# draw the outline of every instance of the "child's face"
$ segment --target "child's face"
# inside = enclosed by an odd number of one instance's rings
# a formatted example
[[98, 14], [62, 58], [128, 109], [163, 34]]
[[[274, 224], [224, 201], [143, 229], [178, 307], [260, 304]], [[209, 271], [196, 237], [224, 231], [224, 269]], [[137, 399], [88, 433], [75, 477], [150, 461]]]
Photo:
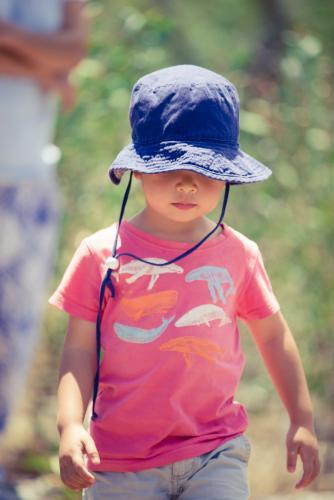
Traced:
[[179, 170], [164, 173], [154, 174], [144, 174], [135, 172], [134, 174], [137, 179], [141, 181], [142, 187], [146, 202], [146, 210], [150, 210], [151, 212], [164, 217], [175, 222], [189, 222], [209, 213], [216, 207], [220, 200], [225, 186], [225, 182], [212, 179], [200, 174], [187, 170]]

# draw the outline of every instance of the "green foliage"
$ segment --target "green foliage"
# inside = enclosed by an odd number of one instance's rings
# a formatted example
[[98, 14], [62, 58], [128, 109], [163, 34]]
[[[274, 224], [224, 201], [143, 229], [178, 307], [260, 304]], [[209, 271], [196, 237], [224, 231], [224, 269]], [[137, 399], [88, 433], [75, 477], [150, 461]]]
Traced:
[[[197, 0], [163, 1], [133, 0], [125, 5], [123, 1], [98, 0], [89, 2], [88, 10], [91, 26], [90, 50], [87, 59], [81, 63], [73, 77], [79, 88], [78, 105], [73, 113], [60, 119], [57, 141], [63, 152], [60, 174], [65, 206], [56, 283], [82, 237], [117, 220], [124, 184], [114, 188], [107, 179], [107, 167], [120, 149], [130, 141], [128, 107], [131, 89], [135, 81], [144, 74], [170, 64], [187, 63], [199, 64], [224, 74], [237, 85], [241, 100], [241, 147], [272, 168], [274, 176], [268, 181], [260, 185], [233, 188], [226, 221], [258, 242], [263, 252], [267, 267], [283, 310], [297, 339], [312, 388], [320, 395], [329, 399], [333, 396], [334, 382], [332, 374], [334, 317], [332, 312], [333, 296], [333, 269], [332, 248], [334, 239], [333, 210], [333, 113], [329, 112], [333, 104], [333, 62], [330, 56], [332, 41], [329, 11], [311, 1], [286, 5], [292, 19], [290, 30], [284, 34], [284, 53], [281, 63], [281, 83], [271, 83], [270, 92], [256, 97], [250, 92], [251, 80], [247, 69], [254, 55], [261, 31], [261, 14], [251, 2], [201, 2]], [[59, 349], [64, 326], [58, 315], [49, 315], [49, 336], [55, 351]], [[141, 202], [135, 188], [126, 211], [128, 215], [134, 213]], [[330, 1], [321, 4], [331, 8]]]

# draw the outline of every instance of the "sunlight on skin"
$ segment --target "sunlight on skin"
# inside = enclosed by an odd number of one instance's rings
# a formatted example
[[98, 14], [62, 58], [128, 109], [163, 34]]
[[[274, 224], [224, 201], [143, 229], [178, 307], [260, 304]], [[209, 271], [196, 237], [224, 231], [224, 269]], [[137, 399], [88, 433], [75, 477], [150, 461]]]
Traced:
[[[177, 241], [187, 241], [191, 242], [198, 241], [208, 233], [216, 225], [205, 216], [213, 211], [220, 201], [225, 187], [225, 183], [188, 170], [178, 170], [178, 171], [155, 174], [145, 174], [134, 172], [134, 177], [141, 182], [142, 189], [146, 204], [145, 208], [130, 220], [133, 225], [162, 239], [171, 239]], [[174, 205], [178, 203], [193, 204], [191, 208], [182, 209]]]

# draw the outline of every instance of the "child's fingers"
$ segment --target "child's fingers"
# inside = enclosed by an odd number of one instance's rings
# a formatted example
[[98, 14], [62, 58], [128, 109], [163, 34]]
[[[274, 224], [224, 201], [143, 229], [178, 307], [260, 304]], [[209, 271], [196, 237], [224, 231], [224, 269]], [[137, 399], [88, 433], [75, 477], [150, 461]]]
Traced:
[[317, 452], [316, 456], [313, 461], [312, 474], [310, 481], [309, 481], [310, 483], [319, 475], [320, 471], [320, 462], [319, 457]]
[[67, 471], [68, 472], [64, 472], [61, 476], [62, 480], [66, 486], [67, 486], [73, 489], [80, 490], [87, 487], [94, 485], [94, 481], [91, 481], [85, 480], [76, 476], [71, 472]]
[[64, 484], [68, 487], [72, 489], [78, 490], [82, 488], [81, 483], [82, 482], [78, 480], [73, 473], [70, 468], [61, 468], [60, 472], [61, 478]]
[[296, 484], [296, 488], [303, 488], [305, 487], [311, 482], [313, 474], [313, 463], [310, 461], [306, 461], [304, 462], [303, 463], [303, 473], [302, 477], [298, 483]]
[[303, 488], [310, 484], [313, 480], [319, 473], [320, 469], [320, 464], [319, 460], [317, 456], [315, 457], [313, 453], [306, 449], [302, 449], [300, 454], [303, 465], [303, 473], [302, 477], [298, 483], [296, 484], [296, 488]]
[[95, 480], [95, 479], [92, 473], [90, 473], [84, 464], [83, 457], [80, 455], [74, 457], [73, 462], [73, 468], [75, 475], [78, 479], [82, 479], [82, 480], [91, 482]]
[[60, 464], [61, 476], [64, 483], [71, 488], [76, 489], [81, 489], [88, 486], [92, 485], [95, 481], [94, 477], [86, 468], [83, 461], [81, 454], [77, 454], [70, 457], [63, 457]]
[[287, 469], [289, 472], [293, 472], [295, 471], [298, 453], [298, 448], [296, 447], [292, 447], [287, 449]]
[[84, 486], [81, 485], [81, 482], [70, 476], [67, 476], [66, 474], [61, 476], [63, 483], [68, 487], [74, 490], [79, 490], [83, 489]]
[[100, 463], [100, 458], [94, 441], [90, 435], [87, 435], [83, 442], [84, 446], [84, 451], [92, 462], [96, 464]]

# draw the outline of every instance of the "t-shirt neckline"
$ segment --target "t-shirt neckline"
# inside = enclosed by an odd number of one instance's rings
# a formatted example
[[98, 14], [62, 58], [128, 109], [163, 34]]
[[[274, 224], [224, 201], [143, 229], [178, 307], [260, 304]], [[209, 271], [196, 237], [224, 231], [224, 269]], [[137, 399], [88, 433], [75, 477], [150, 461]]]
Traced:
[[[124, 219], [121, 225], [121, 230], [124, 229], [127, 234], [134, 236], [145, 242], [158, 247], [166, 249], [187, 249], [195, 245], [196, 242], [191, 243], [187, 242], [182, 242], [171, 240], [166, 239], [162, 239], [158, 237], [140, 229], [135, 226], [128, 220]], [[202, 249], [211, 248], [219, 245], [228, 238], [229, 231], [229, 227], [225, 223], [220, 224], [222, 230], [215, 237], [208, 240], [203, 243], [196, 251], [200, 251]]]

